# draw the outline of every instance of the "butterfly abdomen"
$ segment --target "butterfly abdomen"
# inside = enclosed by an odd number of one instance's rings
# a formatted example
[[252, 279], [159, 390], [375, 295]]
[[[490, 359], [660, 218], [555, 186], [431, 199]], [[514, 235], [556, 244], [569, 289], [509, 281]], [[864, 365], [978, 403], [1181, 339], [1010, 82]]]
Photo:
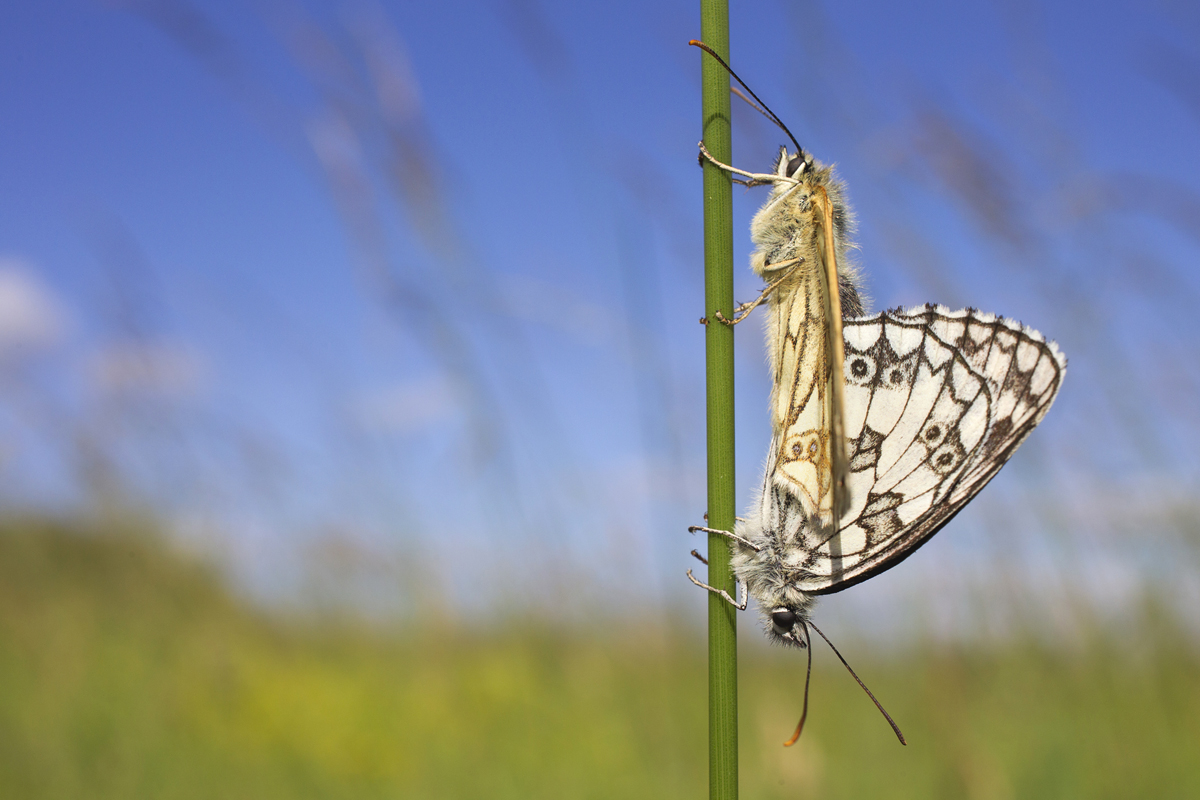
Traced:
[[[787, 491], [771, 485], [768, 480], [747, 520], [738, 526], [738, 533], [754, 547], [735, 543], [731, 565], [735, 575], [755, 600], [763, 614], [764, 628], [771, 639], [793, 645], [800, 644], [798, 639], [780, 636], [773, 628], [770, 613], [781, 608], [790, 610], [806, 621], [815, 598], [798, 587], [812, 576], [806, 564], [808, 553], [803, 545], [810, 527], [797, 502]], [[771, 463], [767, 464], [767, 475], [772, 474]]]

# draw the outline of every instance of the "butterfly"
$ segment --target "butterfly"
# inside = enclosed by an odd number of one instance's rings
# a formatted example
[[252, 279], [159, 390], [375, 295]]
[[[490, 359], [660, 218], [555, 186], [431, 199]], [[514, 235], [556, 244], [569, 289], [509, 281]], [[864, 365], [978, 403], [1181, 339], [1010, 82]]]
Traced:
[[[809, 633], [811, 608], [817, 596], [838, 592], [884, 571], [908, 557], [954, 517], [1002, 467], [1047, 412], [1060, 387], [1067, 361], [1056, 345], [1020, 322], [970, 309], [955, 311], [934, 305], [862, 316], [860, 284], [855, 271], [843, 267], [852, 218], [834, 174], [798, 147], [794, 154], [782, 147], [772, 174], [746, 173], [715, 161], [701, 143], [701, 157], [746, 179], [745, 185], [772, 184], [772, 193], [752, 223], [752, 269], [770, 283], [757, 300], [740, 307], [729, 325], [741, 321], [754, 307], [768, 302], [767, 339], [772, 376], [772, 437], [762, 487], [746, 518], [731, 531], [693, 527], [728, 538], [733, 548], [731, 566], [741, 588], [741, 602], [687, 574], [692, 581], [744, 610], [751, 595], [762, 610], [767, 637], [777, 642], [809, 649]], [[786, 129], [763, 105], [760, 110]], [[887, 716], [902, 743], [904, 736]]]
[[[743, 611], [752, 595], [763, 612], [765, 634], [775, 642], [809, 648], [809, 626], [825, 637], [809, 618], [816, 597], [841, 591], [901, 563], [948, 523], [996, 474], [1047, 413], [1061, 386], [1067, 363], [1059, 348], [1035, 330], [1015, 321], [969, 309], [954, 312], [942, 306], [927, 306], [843, 320], [846, 369], [844, 418], [849, 466], [846, 483], [849, 505], [833, 527], [825, 524], [805, 494], [794, 491], [793, 479], [779, 459], [781, 434], [774, 436], [761, 489], [748, 517], [725, 535], [732, 543], [732, 569], [743, 590], [740, 603], [716, 590]], [[804, 716], [788, 745], [799, 737]], [[884, 711], [902, 743], [903, 735]]]
[[[771, 173], [748, 173], [717, 161], [700, 141], [700, 156], [723, 170], [746, 178], [733, 180], [747, 186], [770, 185], [773, 190], [751, 223], [751, 237], [757, 247], [751, 258], [751, 269], [768, 284], [756, 300], [739, 306], [731, 320], [716, 312], [716, 320], [732, 326], [744, 320], [755, 307], [767, 303], [766, 335], [769, 367], [772, 377], [771, 416], [774, 456], [781, 478], [789, 479], [793, 490], [804, 496], [827, 526], [847, 509], [847, 466], [843, 420], [843, 366], [842, 319], [863, 314], [860, 277], [847, 258], [854, 221], [842, 184], [834, 175], [832, 167], [821, 164], [802, 149], [783, 123], [746, 87], [757, 103], [744, 98], [786, 132], [796, 147], [795, 153], [781, 147]], [[706, 50], [741, 83], [721, 57], [701, 42], [690, 42]]]
[[798, 630], [816, 596], [841, 591], [902, 562], [946, 524], [990, 481], [1045, 415], [1057, 394], [1067, 365], [1056, 344], [1019, 322], [970, 309], [953, 311], [939, 305], [926, 306], [843, 320], [846, 368], [844, 419], [849, 467], [847, 479], [848, 507], [835, 526], [824, 525], [805, 495], [796, 492], [775, 444], [770, 450], [761, 491], [748, 516], [732, 535], [734, 573], [767, 614], [767, 635], [783, 643], [802, 644]]

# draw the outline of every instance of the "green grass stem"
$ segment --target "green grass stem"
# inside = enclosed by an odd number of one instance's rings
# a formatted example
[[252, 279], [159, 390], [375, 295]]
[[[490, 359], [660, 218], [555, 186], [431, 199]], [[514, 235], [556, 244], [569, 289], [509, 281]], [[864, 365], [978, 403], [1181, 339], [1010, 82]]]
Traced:
[[[708, 518], [710, 527], [732, 531], [735, 520], [735, 501], [733, 328], [715, 322], [713, 314], [718, 310], [732, 318], [733, 300], [733, 250], [731, 181], [728, 174], [706, 162], [704, 169], [705, 316], [712, 321], [706, 328], [708, 490]], [[738, 793], [738, 728], [736, 610], [718, 595], [709, 594], [709, 743], [710, 799], [715, 800], [736, 800]], [[702, 84], [703, 139], [712, 156], [725, 163], [731, 162], [730, 90], [728, 74], [715, 60], [701, 54]], [[728, 8], [726, 0], [701, 0], [701, 32], [703, 41], [728, 60]], [[726, 539], [710, 534], [708, 545], [708, 584], [734, 595], [734, 583], [730, 569], [730, 549]]]

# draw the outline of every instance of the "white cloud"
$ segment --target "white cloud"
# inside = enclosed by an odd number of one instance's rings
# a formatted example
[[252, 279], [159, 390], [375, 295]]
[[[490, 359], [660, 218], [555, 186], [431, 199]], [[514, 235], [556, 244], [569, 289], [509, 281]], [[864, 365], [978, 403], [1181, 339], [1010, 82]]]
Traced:
[[49, 347], [61, 340], [65, 332], [67, 316], [54, 294], [21, 259], [0, 256], [0, 356], [12, 351]]

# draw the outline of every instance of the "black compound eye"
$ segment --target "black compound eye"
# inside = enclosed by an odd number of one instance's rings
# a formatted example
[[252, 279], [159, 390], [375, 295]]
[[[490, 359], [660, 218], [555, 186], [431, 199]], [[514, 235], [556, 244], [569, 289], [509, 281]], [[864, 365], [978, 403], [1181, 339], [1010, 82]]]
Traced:
[[795, 613], [789, 610], [781, 610], [772, 612], [771, 616], [774, 626], [785, 631], [790, 631], [793, 627], [797, 618]]
[[788, 177], [795, 177], [806, 165], [806, 160], [802, 153], [797, 155], [789, 160], [786, 173]]

